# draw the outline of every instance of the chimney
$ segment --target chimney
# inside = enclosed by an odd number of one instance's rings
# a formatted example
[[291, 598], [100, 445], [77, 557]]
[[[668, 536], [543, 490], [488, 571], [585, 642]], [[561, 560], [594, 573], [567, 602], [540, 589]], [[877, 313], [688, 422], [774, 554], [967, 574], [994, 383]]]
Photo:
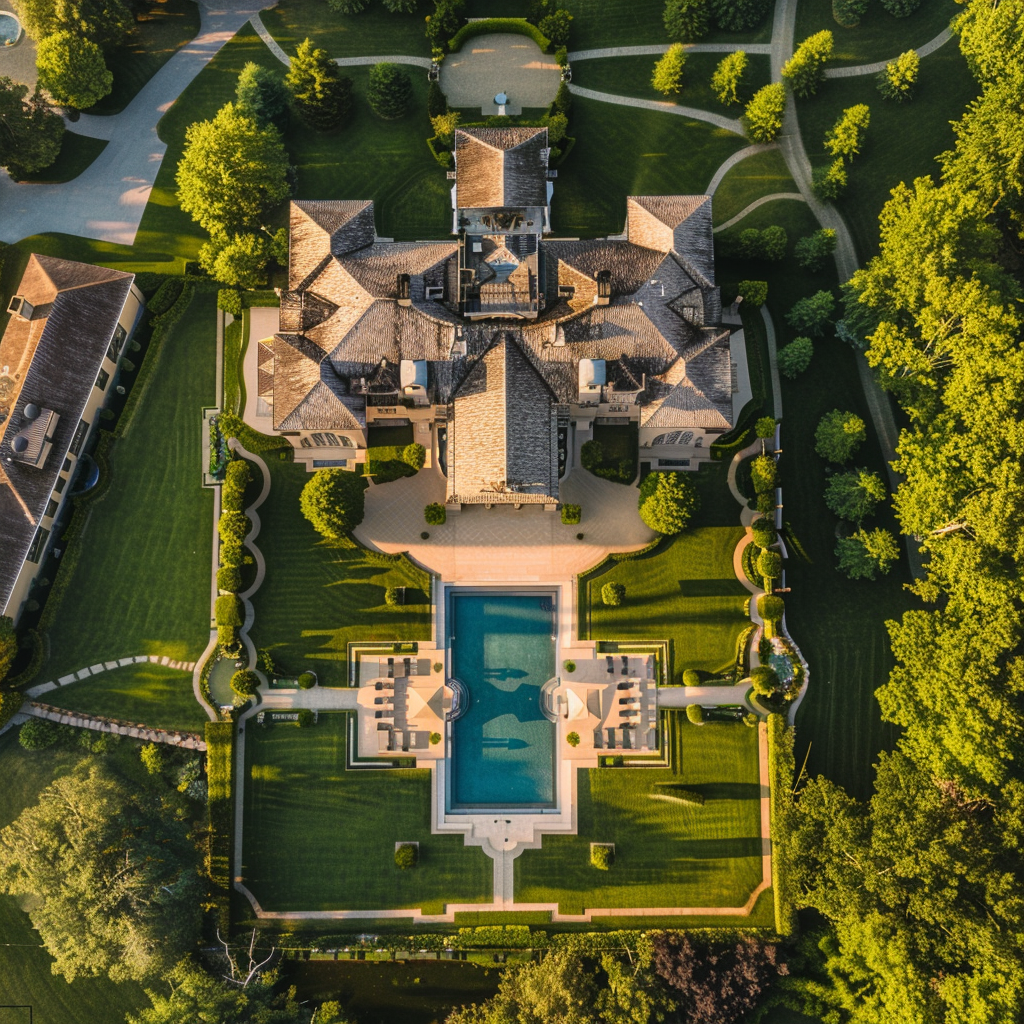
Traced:
[[595, 298], [594, 304], [598, 306], [605, 306], [609, 305], [611, 296], [611, 272], [606, 269], [598, 272], [596, 276], [597, 286], [597, 294]]
[[401, 273], [397, 275], [397, 292], [398, 304], [401, 306], [411, 306], [411, 282], [410, 275], [406, 273]]

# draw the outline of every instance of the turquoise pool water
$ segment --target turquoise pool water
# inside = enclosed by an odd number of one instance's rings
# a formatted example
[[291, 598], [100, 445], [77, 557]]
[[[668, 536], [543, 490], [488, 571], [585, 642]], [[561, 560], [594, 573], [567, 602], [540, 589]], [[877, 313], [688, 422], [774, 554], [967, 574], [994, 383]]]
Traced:
[[466, 712], [453, 723], [449, 801], [449, 809], [549, 807], [555, 804], [554, 773], [554, 725], [540, 712], [540, 689], [555, 673], [555, 599], [553, 594], [509, 595], [453, 591], [449, 594], [447, 631], [451, 639], [451, 674], [465, 685], [468, 698]]

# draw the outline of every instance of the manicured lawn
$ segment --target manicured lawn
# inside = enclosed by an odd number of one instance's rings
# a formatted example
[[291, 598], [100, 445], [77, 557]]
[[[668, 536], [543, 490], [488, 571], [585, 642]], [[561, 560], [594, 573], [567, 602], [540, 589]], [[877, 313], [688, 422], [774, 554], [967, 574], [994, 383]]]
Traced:
[[[445, 902], [490, 902], [493, 864], [478, 847], [465, 847], [462, 837], [430, 834], [430, 773], [427, 769], [345, 770], [347, 714], [327, 714], [308, 730], [284, 722], [262, 728], [251, 722], [246, 729], [244, 880], [266, 909], [287, 910], [422, 908], [436, 914]], [[419, 842], [420, 864], [404, 872], [394, 865], [395, 842]]]
[[[557, 902], [562, 913], [581, 913], [585, 908], [742, 906], [762, 877], [756, 730], [735, 724], [690, 725], [682, 714], [674, 714], [675, 750], [672, 769], [625, 768], [580, 770], [578, 774], [578, 835], [544, 837], [541, 850], [527, 850], [515, 860], [515, 898], [525, 902]], [[589, 843], [615, 843], [615, 863], [606, 873], [589, 864]], [[674, 784], [702, 794], [707, 802], [701, 807], [653, 798], [651, 794], [664, 794]]]
[[109, 95], [89, 110], [89, 114], [114, 114], [124, 109], [145, 85], [170, 58], [200, 31], [200, 18], [198, 6], [193, 0], [144, 0], [136, 9], [136, 27], [126, 44], [112, 51], [107, 57], [107, 64], [113, 74], [113, 89]]
[[[716, 189], [713, 199], [713, 218], [716, 225], [724, 223], [736, 215], [761, 196], [785, 192], [798, 193], [797, 188], [778, 149], [769, 149], [747, 157], [728, 171]], [[744, 220], [741, 230], [749, 225]], [[782, 202], [798, 202], [795, 200], [785, 200]], [[716, 236], [717, 243], [721, 236]]]
[[65, 131], [58, 156], [54, 164], [42, 170], [24, 175], [21, 180], [39, 183], [62, 183], [71, 181], [85, 171], [106, 147], [107, 141], [78, 134], [73, 131]]
[[[52, 958], [41, 946], [39, 936], [14, 897], [0, 896], [0, 1006], [32, 1005], [34, 1024], [113, 1024], [149, 1005], [141, 987], [133, 983], [115, 984], [105, 977], [80, 979], [70, 984], [62, 977], [51, 973]], [[61, 749], [27, 752], [18, 743], [16, 729], [0, 737], [0, 777], [4, 778], [0, 792], [0, 829], [14, 820], [24, 808], [36, 802], [40, 791], [59, 775], [66, 774], [79, 759], [75, 752]], [[29, 1016], [15, 1016], [20, 1011], [0, 1010], [0, 1021], [22, 1024]]]
[[[424, 3], [412, 14], [392, 14], [379, 3], [373, 3], [357, 15], [343, 15], [333, 11], [321, 0], [282, 0], [277, 6], [262, 12], [261, 19], [274, 38], [290, 56], [306, 37], [335, 57], [374, 55], [430, 56], [430, 45], [425, 34], [424, 17], [431, 9]], [[409, 68], [416, 77], [424, 77], [422, 70]]]
[[741, 103], [736, 105], [725, 105], [719, 101], [710, 88], [711, 75], [725, 54], [705, 53], [692, 53], [687, 56], [681, 93], [665, 95], [654, 90], [650, 83], [657, 56], [599, 58], [577, 62], [573, 67], [573, 84], [613, 94], [669, 102], [708, 110], [725, 117], [735, 118], [741, 116], [744, 105], [756, 90], [770, 81], [769, 57], [765, 55], [750, 55], [743, 88], [739, 92]]
[[208, 717], [194, 697], [191, 673], [154, 664], [117, 668], [44, 694], [42, 700], [64, 709], [142, 723], [150, 727], [201, 731]]
[[877, 90], [873, 75], [826, 81], [815, 98], [798, 101], [799, 124], [807, 153], [813, 166], [826, 166], [832, 159], [824, 149], [824, 136], [847, 107], [862, 103], [870, 105], [871, 121], [863, 150], [848, 169], [849, 188], [837, 205], [853, 233], [859, 260], [863, 263], [878, 251], [878, 215], [896, 185], [926, 174], [938, 177], [939, 168], [934, 157], [953, 146], [954, 136], [950, 122], [959, 118], [967, 105], [980, 91], [954, 41], [922, 61], [918, 86], [913, 101], [899, 104], [884, 100]]
[[[581, 577], [580, 584], [590, 611], [589, 632], [586, 620], [579, 623], [580, 636], [610, 640], [643, 639], [671, 641], [674, 682], [679, 682], [685, 669], [693, 668], [712, 675], [729, 671], [734, 663], [737, 638], [749, 621], [742, 609], [749, 594], [735, 577], [731, 556], [743, 533], [738, 523], [739, 506], [734, 502], [737, 526], [696, 527], [666, 540], [651, 553], [615, 564], [594, 575]], [[620, 607], [606, 607], [601, 600], [601, 587], [612, 580], [626, 585], [626, 599]]]
[[570, 129], [577, 141], [572, 153], [560, 167], [552, 202], [553, 231], [560, 236], [593, 237], [622, 232], [625, 222], [625, 197], [631, 195], [664, 195], [702, 193], [721, 163], [747, 142], [739, 135], [676, 115], [631, 108], [574, 97]]
[[[51, 679], [97, 662], [138, 654], [166, 655], [175, 660], [195, 660], [206, 646], [209, 634], [209, 579], [211, 554], [212, 492], [201, 488], [201, 408], [214, 402], [215, 370], [214, 294], [199, 294], [163, 346], [148, 388], [126, 435], [111, 447], [111, 486], [93, 506], [83, 534], [75, 541], [81, 548], [77, 566], [49, 634], [50, 657], [38, 678]], [[124, 717], [141, 719], [132, 706], [124, 707]]]
[[[426, 115], [426, 77], [419, 69], [409, 69], [414, 89], [410, 112], [398, 121], [385, 122], [372, 113], [365, 98], [369, 68], [346, 68], [355, 86], [355, 112], [347, 127], [334, 133], [315, 133], [296, 120], [285, 134], [285, 144], [297, 174], [297, 199], [374, 199], [377, 228], [381, 235], [402, 240], [447, 237], [451, 230], [449, 182], [424, 143], [431, 130]], [[178, 208], [174, 178], [183, 149], [186, 128], [195, 121], [211, 118], [223, 104], [233, 99], [239, 72], [248, 60], [282, 74], [285, 70], [248, 25], [227, 44], [182, 94], [159, 124], [159, 134], [169, 146], [140, 226], [138, 244], [194, 259], [206, 237], [190, 217]], [[276, 225], [285, 223], [286, 208], [283, 204], [270, 219]], [[327, 17], [327, 7], [317, 5]]]
[[[267, 568], [266, 579], [252, 599], [255, 611], [254, 640], [258, 646], [270, 649], [280, 673], [293, 676], [307, 669], [315, 670], [326, 685], [346, 685], [347, 642], [361, 640], [413, 640], [430, 638], [429, 576], [406, 560], [391, 564], [370, 561], [370, 552], [353, 542], [337, 543], [323, 541], [299, 511], [299, 493], [309, 477], [303, 466], [270, 459], [272, 491], [260, 511], [263, 536], [274, 540], [262, 546]], [[390, 586], [406, 586], [408, 604], [393, 609], [385, 604], [385, 589]]]
[[[796, 45], [813, 33], [827, 28], [834, 34], [835, 50], [831, 64], [836, 66], [853, 65], [892, 59], [907, 49], [918, 48], [939, 34], [962, 8], [953, 0], [925, 0], [911, 15], [897, 19], [877, 3], [870, 5], [856, 28], [843, 28], [833, 18], [831, 0], [800, 0], [797, 11], [794, 39]], [[944, 45], [952, 49], [957, 46], [953, 39]]]

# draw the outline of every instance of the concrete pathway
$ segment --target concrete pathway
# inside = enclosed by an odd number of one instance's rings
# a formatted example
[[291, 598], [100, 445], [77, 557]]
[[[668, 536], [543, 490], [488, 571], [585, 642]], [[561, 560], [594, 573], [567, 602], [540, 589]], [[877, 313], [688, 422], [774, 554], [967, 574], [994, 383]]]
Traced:
[[[625, 46], [572, 51], [567, 55], [570, 63], [591, 59], [614, 57], [643, 56], [655, 56], [664, 54], [669, 48], [669, 44]], [[693, 53], [728, 53], [741, 51], [751, 54], [769, 55], [771, 51], [771, 44], [741, 43], [699, 43], [697, 44], [684, 44], [685, 51]]]
[[155, 131], [159, 120], [184, 89], [249, 18], [268, 3], [264, 0], [198, 0], [201, 14], [201, 32], [168, 61], [120, 114], [107, 117], [84, 115], [73, 127], [74, 133], [108, 140], [107, 146], [81, 176], [65, 184], [14, 183], [4, 174], [0, 174], [0, 205], [5, 213], [0, 222], [0, 241], [15, 242], [27, 236], [45, 232], [60, 232], [132, 246], [166, 148]]
[[196, 662], [173, 660], [166, 656], [148, 655], [137, 655], [98, 663], [60, 677], [55, 681], [49, 681], [32, 686], [25, 691], [26, 696], [35, 697], [58, 689], [69, 684], [88, 679], [105, 672], [137, 664], [152, 664], [192, 673], [196, 666]]
[[[845, 67], [831, 68], [825, 70], [824, 75], [825, 79], [834, 79], [881, 73], [886, 67], [889, 62], [884, 60], [876, 63]], [[937, 36], [915, 51], [922, 59], [937, 50], [953, 37], [951, 29], [947, 27]]]
[[728, 229], [741, 221], [752, 212], [761, 206], [777, 200], [787, 200], [806, 201], [801, 193], [775, 193], [758, 198], [729, 220], [713, 228], [713, 234]]
[[735, 166], [749, 157], [776, 147], [775, 142], [767, 145], [750, 145], [728, 157], [716, 171], [705, 191], [706, 195], [713, 195], [728, 172]]
[[615, 95], [588, 89], [570, 83], [570, 90], [573, 95], [606, 103], [672, 114], [706, 122], [739, 135], [744, 133], [739, 119], [731, 119], [701, 109], [684, 106], [667, 101], [656, 101]]
[[206, 742], [197, 734], [186, 731], [173, 731], [151, 728], [141, 724], [125, 722], [100, 716], [71, 713], [44, 703], [29, 702], [15, 718], [26, 720], [30, 717], [37, 717], [65, 725], [125, 736], [142, 741], [166, 744], [198, 751], [206, 751]]

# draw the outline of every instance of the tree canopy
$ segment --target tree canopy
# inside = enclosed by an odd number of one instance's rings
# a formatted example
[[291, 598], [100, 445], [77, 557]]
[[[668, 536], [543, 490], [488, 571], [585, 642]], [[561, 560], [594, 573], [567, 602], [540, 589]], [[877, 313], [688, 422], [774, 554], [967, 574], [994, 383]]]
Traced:
[[674, 472], [651, 472], [640, 485], [639, 510], [641, 518], [651, 529], [663, 534], [676, 534], [685, 529], [700, 505], [699, 495], [689, 474]]
[[663, 16], [664, 26], [669, 39], [682, 43], [695, 42], [707, 33], [709, 25], [709, 12], [707, 0], [666, 0]]
[[725, 56], [717, 66], [711, 80], [711, 87], [718, 100], [724, 104], [734, 104], [739, 102], [738, 90], [742, 82], [748, 63], [747, 54], [743, 51], [736, 51]]
[[686, 59], [686, 53], [682, 43], [674, 43], [655, 64], [651, 84], [655, 90], [665, 95], [679, 93], [682, 88], [684, 70]]
[[321, 469], [316, 471], [303, 488], [300, 498], [301, 512], [324, 538], [338, 539], [363, 521], [365, 480], [354, 473], [339, 469]]
[[391, 120], [404, 116], [408, 108], [412, 93], [412, 84], [408, 74], [396, 64], [381, 62], [372, 66], [369, 75], [367, 97], [373, 111], [381, 118]]
[[781, 130], [786, 102], [785, 87], [780, 81], [762, 87], [753, 97], [747, 105], [742, 119], [748, 138], [754, 143], [767, 143], [773, 141]]
[[107, 50], [123, 42], [135, 26], [130, 4], [120, 0], [19, 0], [17, 10], [27, 33], [38, 42], [57, 32], [66, 31], [78, 38], [90, 41]]
[[796, 96], [807, 97], [815, 93], [824, 76], [825, 65], [832, 55], [834, 44], [833, 33], [828, 30], [822, 30], [806, 38], [797, 48], [793, 55], [782, 68], [782, 75], [790, 84]]
[[58, 114], [50, 111], [38, 86], [30, 98], [28, 87], [5, 77], [0, 77], [0, 166], [6, 167], [10, 175], [16, 179], [26, 173], [43, 169], [51, 165], [59, 154], [65, 128], [63, 118]]
[[114, 77], [107, 67], [100, 47], [89, 40], [80, 38], [64, 29], [42, 39], [38, 44], [37, 65], [40, 86], [49, 92], [56, 102], [81, 109], [89, 108], [111, 92]]
[[297, 48], [296, 53], [291, 59], [285, 81], [301, 117], [314, 128], [323, 131], [338, 128], [347, 122], [352, 113], [352, 80], [344, 75], [325, 50], [315, 47], [308, 37]]
[[867, 438], [865, 422], [854, 413], [834, 409], [822, 417], [815, 432], [815, 452], [832, 463], [843, 464], [850, 460]]

